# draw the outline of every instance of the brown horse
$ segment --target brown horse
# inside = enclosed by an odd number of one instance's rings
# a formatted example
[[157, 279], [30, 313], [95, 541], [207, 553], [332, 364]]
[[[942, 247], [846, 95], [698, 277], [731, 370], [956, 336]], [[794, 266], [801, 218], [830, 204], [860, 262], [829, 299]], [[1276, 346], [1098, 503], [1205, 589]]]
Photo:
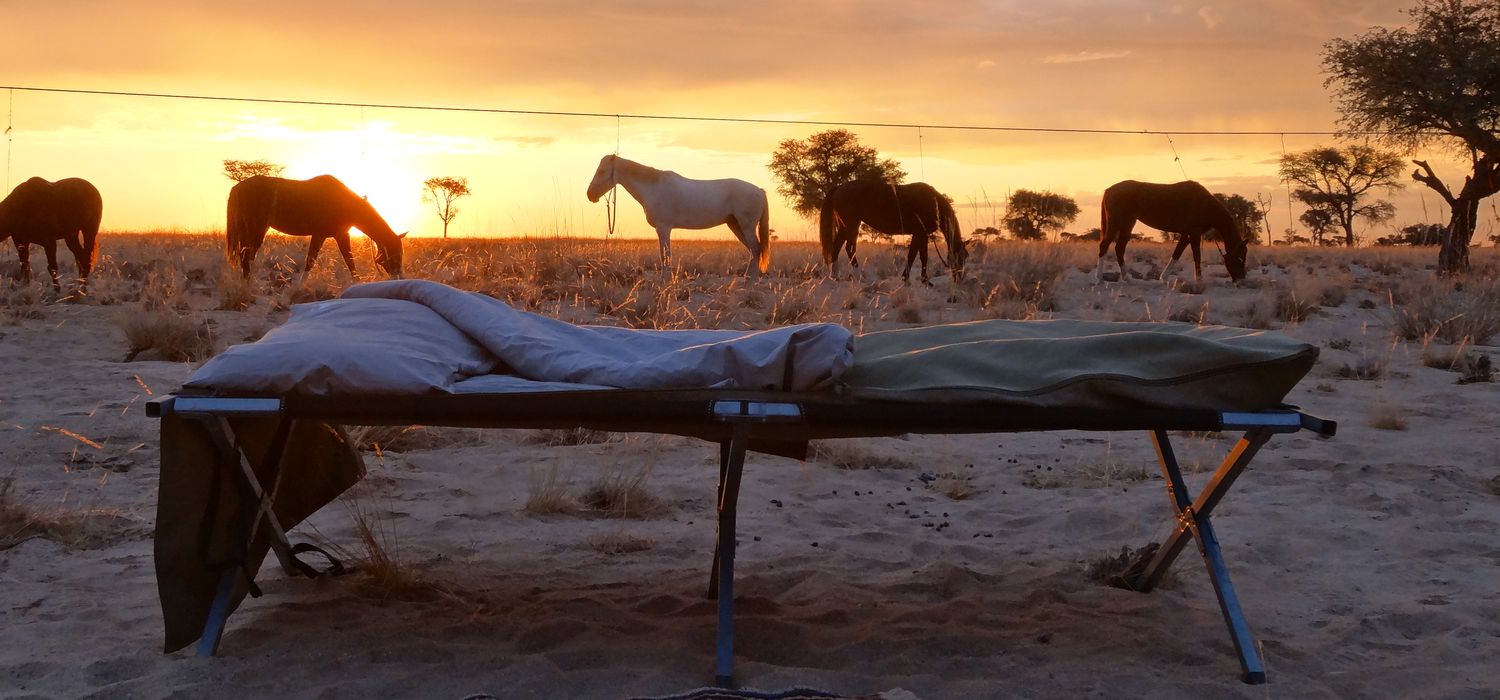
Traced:
[[0, 242], [9, 237], [13, 240], [21, 265], [23, 279], [30, 280], [29, 252], [32, 243], [43, 247], [54, 289], [60, 290], [56, 244], [61, 239], [73, 254], [80, 279], [85, 285], [97, 256], [97, 236], [102, 213], [102, 199], [96, 188], [88, 181], [78, 178], [67, 178], [54, 183], [34, 176], [17, 186], [0, 204]]
[[335, 240], [351, 275], [355, 273], [349, 235], [350, 227], [358, 228], [377, 246], [375, 261], [391, 275], [399, 277], [402, 271], [402, 240], [406, 233], [396, 234], [372, 206], [331, 175], [322, 175], [306, 180], [295, 180], [255, 175], [235, 185], [228, 198], [227, 244], [230, 257], [240, 268], [243, 275], [249, 278], [251, 264], [270, 227], [289, 235], [310, 236], [311, 240], [301, 273], [304, 277], [309, 271], [322, 244], [330, 237]]
[[1201, 280], [1201, 237], [1210, 230], [1217, 231], [1225, 246], [1223, 260], [1232, 279], [1237, 282], [1245, 277], [1246, 244], [1228, 209], [1202, 185], [1195, 181], [1185, 181], [1172, 184], [1158, 184], [1127, 180], [1115, 184], [1106, 189], [1101, 203], [1102, 213], [1100, 247], [1096, 281], [1102, 280], [1105, 255], [1113, 241], [1122, 282], [1127, 279], [1124, 267], [1126, 246], [1137, 221], [1162, 231], [1178, 233], [1180, 238], [1170, 260], [1160, 277], [1165, 280], [1186, 247], [1191, 246], [1196, 280]]
[[950, 266], [954, 280], [962, 280], [966, 252], [955, 213], [949, 200], [926, 183], [894, 184], [876, 180], [856, 180], [836, 186], [826, 197], [820, 212], [820, 240], [825, 263], [835, 270], [841, 246], [846, 250], [852, 267], [858, 267], [855, 251], [859, 226], [862, 222], [879, 231], [891, 235], [911, 235], [903, 277], [907, 281], [915, 258], [921, 255], [921, 281], [927, 284], [928, 240], [933, 232], [942, 231], [948, 251], [945, 262]]

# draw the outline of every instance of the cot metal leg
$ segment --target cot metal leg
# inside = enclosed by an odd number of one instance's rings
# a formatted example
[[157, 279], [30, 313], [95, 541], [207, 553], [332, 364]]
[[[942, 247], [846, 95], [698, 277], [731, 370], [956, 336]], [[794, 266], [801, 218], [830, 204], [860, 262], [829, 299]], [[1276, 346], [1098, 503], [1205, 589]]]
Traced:
[[269, 528], [271, 537], [270, 546], [285, 573], [295, 577], [303, 572], [291, 550], [291, 546], [285, 531], [274, 512], [274, 498], [279, 489], [282, 473], [281, 466], [289, 448], [290, 435], [296, 420], [284, 417], [280, 419], [264, 458], [275, 467], [275, 477], [270, 492], [263, 488], [259, 481], [247, 455], [239, 448], [238, 441], [227, 419], [221, 416], [203, 421], [223, 457], [234, 462], [243, 476], [243, 483], [253, 495], [257, 510], [252, 522], [247, 543], [253, 542], [263, 520]]
[[1158, 549], [1151, 562], [1133, 583], [1136, 589], [1146, 593], [1156, 586], [1190, 538], [1195, 540], [1202, 556], [1242, 667], [1243, 681], [1249, 684], [1266, 683], [1264, 667], [1238, 600], [1210, 518], [1211, 512], [1272, 434], [1269, 430], [1250, 430], [1235, 446], [1195, 500], [1189, 501], [1187, 488], [1166, 431], [1154, 430], [1152, 436], [1177, 521], [1175, 530]]
[[222, 636], [229, 611], [229, 605], [236, 578], [239, 573], [238, 567], [227, 567], [222, 570], [214, 599], [202, 633], [197, 644], [196, 655], [201, 658], [207, 658], [216, 655]]
[[733, 645], [733, 593], [737, 502], [750, 429], [749, 423], [736, 423], [733, 428], [733, 437], [721, 449], [721, 456], [726, 458], [721, 464], [722, 479], [718, 509], [718, 538], [716, 564], [718, 608], [717, 615], [715, 683], [719, 687], [732, 687]]
[[[719, 442], [720, 450], [718, 493], [721, 499], [724, 492], [731, 449], [731, 440], [723, 440]], [[720, 556], [720, 547], [716, 540], [706, 597], [712, 599], [717, 597], [718, 591]]]
[[[256, 511], [251, 521], [245, 545], [253, 544], [263, 522], [268, 526], [271, 534], [271, 547], [285, 572], [293, 576], [302, 573], [285, 532], [274, 512], [273, 505], [281, 483], [282, 467], [289, 448], [291, 434], [296, 420], [284, 417], [279, 420], [264, 459], [276, 475], [269, 491], [262, 487], [245, 453], [239, 448], [236, 436], [228, 420], [221, 416], [196, 416], [209, 434], [221, 460], [234, 462], [243, 479], [241, 483], [255, 497]], [[217, 653], [228, 617], [233, 591], [239, 576], [249, 576], [242, 565], [230, 563], [222, 569], [213, 602], [196, 650], [198, 657], [211, 657]]]

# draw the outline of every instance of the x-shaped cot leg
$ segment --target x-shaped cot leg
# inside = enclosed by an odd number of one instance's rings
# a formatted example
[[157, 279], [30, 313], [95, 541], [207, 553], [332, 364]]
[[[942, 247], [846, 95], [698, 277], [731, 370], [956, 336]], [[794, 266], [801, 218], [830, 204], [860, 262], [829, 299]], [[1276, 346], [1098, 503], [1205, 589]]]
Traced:
[[731, 439], [721, 442], [720, 486], [718, 508], [718, 535], [709, 589], [710, 597], [717, 596], [717, 616], [715, 684], [720, 687], [732, 687], [733, 643], [733, 590], [737, 503], [750, 430], [749, 423], [740, 422], [734, 425]]
[[1131, 583], [1136, 590], [1148, 592], [1157, 585], [1190, 538], [1196, 541], [1204, 560], [1243, 670], [1242, 680], [1249, 684], [1263, 684], [1266, 680], [1263, 663], [1243, 614], [1210, 519], [1211, 512], [1259, 450], [1273, 434], [1270, 430], [1258, 429], [1247, 432], [1231, 451], [1195, 500], [1189, 500], [1187, 488], [1165, 430], [1153, 430], [1152, 438], [1166, 482], [1168, 495], [1176, 515], [1176, 527], [1138, 578]]
[[[281, 466], [285, 458], [295, 420], [288, 418], [280, 419], [265, 456], [269, 467], [274, 467], [275, 476], [269, 493], [262, 487], [248, 458], [239, 446], [232, 428], [224, 417], [202, 416], [200, 421], [211, 437], [222, 462], [234, 462], [243, 477], [242, 484], [253, 494], [256, 505], [256, 512], [251, 524], [246, 545], [254, 542], [263, 520], [271, 529], [271, 547], [287, 575], [297, 575], [299, 571], [286, 534], [274, 512], [273, 505], [281, 480]], [[243, 570], [237, 566], [226, 566], [222, 572], [212, 605], [197, 647], [197, 655], [201, 657], [213, 656], [217, 651], [229, 611], [229, 607], [235, 585]]]

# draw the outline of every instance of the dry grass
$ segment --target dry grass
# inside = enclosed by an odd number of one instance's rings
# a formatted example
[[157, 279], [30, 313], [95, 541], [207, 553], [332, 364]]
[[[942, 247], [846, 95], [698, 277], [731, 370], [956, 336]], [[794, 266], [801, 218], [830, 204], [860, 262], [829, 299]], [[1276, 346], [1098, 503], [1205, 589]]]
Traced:
[[489, 435], [482, 429], [412, 425], [400, 426], [351, 426], [346, 429], [351, 442], [360, 450], [374, 449], [383, 452], [403, 453], [445, 449], [477, 447], [489, 444]]
[[881, 468], [914, 469], [918, 465], [904, 458], [872, 450], [859, 440], [847, 439], [838, 440], [817, 440], [809, 443], [809, 458], [814, 461], [847, 470], [877, 469]]
[[1485, 344], [1500, 331], [1500, 276], [1485, 277], [1478, 274], [1472, 274], [1465, 279], [1455, 280], [1426, 276], [1406, 282], [1388, 291], [1393, 329], [1400, 338], [1408, 340], [1439, 340], [1452, 344], [1464, 343]]
[[1353, 362], [1344, 362], [1335, 372], [1335, 376], [1346, 379], [1367, 380], [1377, 380], [1385, 378], [1388, 372], [1389, 358], [1380, 354], [1361, 352], [1356, 357]]
[[353, 553], [339, 547], [325, 544], [325, 549], [352, 565], [353, 572], [360, 576], [362, 590], [367, 594], [383, 600], [420, 601], [442, 601], [471, 617], [486, 614], [490, 606], [477, 594], [452, 583], [434, 579], [429, 575], [430, 567], [422, 567], [411, 561], [397, 539], [393, 521], [388, 515], [383, 516], [372, 510], [363, 493], [364, 487], [359, 484], [339, 499], [350, 515], [357, 539]]
[[15, 479], [13, 474], [0, 480], [0, 552], [35, 538], [51, 540], [71, 549], [92, 549], [107, 546], [123, 539], [144, 533], [115, 509], [98, 507], [71, 508], [65, 505], [43, 505], [32, 499], [23, 499], [14, 492]]
[[121, 314], [117, 322], [126, 339], [127, 353], [122, 361], [131, 362], [142, 353], [153, 351], [162, 360], [177, 362], [196, 362], [212, 355], [215, 347], [213, 331], [207, 319], [193, 313], [182, 314], [167, 308], [143, 308]]
[[654, 451], [639, 467], [632, 469], [617, 462], [605, 468], [578, 498], [582, 505], [606, 517], [627, 518], [651, 518], [664, 514], [668, 509], [667, 504], [648, 489], [648, 483], [655, 461]]
[[[1129, 590], [1137, 590], [1135, 583], [1159, 548], [1158, 543], [1151, 543], [1133, 550], [1127, 546], [1122, 546], [1119, 553], [1102, 555], [1087, 563], [1084, 572], [1084, 577], [1091, 581], [1113, 587]], [[1177, 580], [1174, 569], [1168, 569], [1162, 576], [1157, 586], [1164, 589], [1174, 588]]]
[[610, 556], [645, 551], [654, 548], [655, 544], [651, 538], [618, 532], [600, 533], [589, 536], [584, 542], [584, 546], [589, 549]]
[[538, 515], [570, 514], [578, 512], [580, 506], [579, 500], [573, 492], [573, 483], [571, 475], [562, 472], [555, 463], [544, 470], [533, 469], [528, 478], [528, 497], [524, 507], [525, 511]]
[[981, 491], [975, 486], [975, 478], [973, 474], [973, 465], [969, 464], [962, 471], [937, 473], [933, 480], [927, 483], [926, 487], [955, 501], [967, 500]]
[[34, 281], [30, 284], [12, 288], [0, 287], [0, 324], [14, 326], [28, 320], [38, 320], [46, 317], [44, 310], [48, 292], [41, 284]]
[[618, 434], [585, 428], [572, 428], [568, 429], [549, 429], [533, 431], [525, 435], [520, 441], [524, 444], [552, 447], [610, 443], [618, 441], [622, 438]]
[[1369, 416], [1369, 425], [1374, 428], [1384, 430], [1402, 431], [1407, 429], [1407, 422], [1404, 416], [1396, 405], [1384, 402], [1374, 404]]

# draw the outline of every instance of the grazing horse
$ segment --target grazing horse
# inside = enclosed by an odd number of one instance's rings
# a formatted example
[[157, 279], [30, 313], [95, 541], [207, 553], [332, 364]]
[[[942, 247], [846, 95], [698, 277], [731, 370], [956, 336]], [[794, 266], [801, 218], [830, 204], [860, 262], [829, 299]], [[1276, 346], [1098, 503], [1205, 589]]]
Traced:
[[1195, 281], [1201, 281], [1201, 237], [1210, 230], [1217, 231], [1225, 246], [1223, 260], [1232, 279], [1237, 282], [1245, 277], [1246, 245], [1229, 209], [1197, 181], [1185, 181], [1172, 184], [1158, 184], [1127, 180], [1115, 184], [1106, 189], [1101, 203], [1102, 215], [1099, 259], [1095, 281], [1102, 281], [1104, 261], [1110, 245], [1114, 242], [1121, 282], [1127, 279], [1124, 267], [1126, 246], [1137, 221], [1163, 231], [1178, 233], [1180, 237], [1171, 258], [1160, 278], [1164, 280], [1187, 246], [1192, 246]]
[[246, 278], [250, 277], [251, 264], [270, 227], [286, 234], [312, 237], [301, 273], [305, 278], [321, 246], [330, 237], [335, 240], [351, 276], [355, 273], [349, 234], [350, 228], [359, 228], [376, 246], [375, 262], [393, 276], [400, 277], [402, 272], [402, 240], [406, 234], [396, 234], [372, 206], [331, 175], [322, 175], [306, 180], [295, 180], [265, 176], [253, 176], [233, 186], [228, 199], [226, 232], [228, 253]]
[[596, 202], [618, 183], [642, 205], [648, 223], [656, 230], [663, 262], [670, 257], [670, 234], [673, 228], [704, 229], [726, 224], [751, 254], [751, 274], [767, 272], [770, 259], [770, 236], [768, 199], [764, 190], [750, 183], [736, 179], [698, 180], [685, 178], [674, 172], [655, 169], [615, 155], [606, 155], [601, 160], [587, 190], [589, 202]]
[[43, 247], [54, 289], [60, 291], [56, 244], [61, 239], [73, 254], [80, 279], [85, 286], [97, 255], [97, 236], [102, 213], [102, 199], [96, 188], [88, 181], [78, 178], [67, 178], [54, 183], [34, 176], [17, 186], [0, 204], [0, 243], [9, 236], [13, 241], [20, 261], [23, 279], [30, 280], [29, 247], [34, 243]]
[[835, 270], [841, 246], [846, 249], [852, 267], [859, 268], [855, 253], [859, 226], [862, 222], [877, 230], [890, 235], [911, 235], [903, 278], [908, 281], [914, 258], [921, 256], [921, 282], [928, 284], [928, 239], [934, 231], [942, 231], [948, 250], [946, 263], [951, 267], [954, 280], [962, 280], [966, 252], [955, 213], [949, 200], [926, 183], [894, 184], [876, 180], [855, 180], [837, 186], [827, 195], [821, 208], [819, 233], [824, 262]]

